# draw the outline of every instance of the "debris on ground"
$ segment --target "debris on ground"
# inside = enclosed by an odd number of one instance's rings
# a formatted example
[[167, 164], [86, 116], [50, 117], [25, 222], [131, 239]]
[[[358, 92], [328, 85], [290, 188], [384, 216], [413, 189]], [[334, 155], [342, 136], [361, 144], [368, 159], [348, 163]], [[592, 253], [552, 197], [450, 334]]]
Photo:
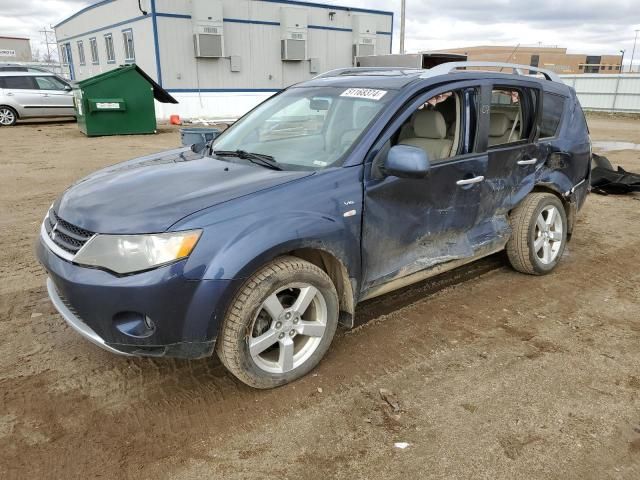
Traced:
[[400, 412], [400, 406], [397, 398], [393, 392], [387, 389], [381, 388], [379, 391], [381, 398], [391, 407], [394, 412]]
[[593, 153], [594, 161], [597, 160], [596, 165], [591, 172], [591, 183], [592, 191], [603, 195], [614, 194], [614, 195], [627, 194], [633, 192], [640, 192], [640, 174], [629, 172], [618, 166], [618, 170], [614, 170], [607, 158]]

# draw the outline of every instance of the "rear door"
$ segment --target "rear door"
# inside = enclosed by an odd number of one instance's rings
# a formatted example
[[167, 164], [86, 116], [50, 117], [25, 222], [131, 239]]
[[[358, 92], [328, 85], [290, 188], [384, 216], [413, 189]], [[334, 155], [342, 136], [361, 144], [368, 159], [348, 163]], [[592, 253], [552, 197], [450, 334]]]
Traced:
[[[362, 242], [363, 270], [363, 296], [367, 297], [398, 286], [403, 277], [455, 260], [472, 258], [488, 245], [479, 234], [478, 226], [483, 222], [479, 209], [482, 185], [487, 167], [487, 153], [474, 150], [477, 120], [477, 96], [481, 84], [474, 82], [458, 82], [423, 93], [404, 107], [372, 148], [365, 172], [365, 191]], [[430, 174], [424, 179], [410, 179], [384, 175], [382, 166], [389, 148], [401, 141], [400, 134], [411, 121], [412, 116], [421, 110], [431, 108], [427, 101], [452, 92], [459, 97], [457, 120], [451, 154], [442, 158], [432, 158]]]
[[483, 116], [483, 122], [487, 123], [488, 134], [486, 138], [488, 158], [487, 181], [483, 184], [482, 209], [485, 214], [494, 216], [495, 235], [509, 235], [506, 214], [532, 190], [535, 182], [535, 171], [545, 162], [535, 141], [536, 133], [538, 102], [540, 92], [536, 83], [523, 81], [505, 81], [501, 80], [485, 87], [483, 91], [483, 107], [489, 106], [489, 115]]
[[50, 116], [67, 115], [74, 115], [75, 113], [73, 106], [73, 95], [65, 82], [52, 75], [43, 75], [34, 77], [40, 93], [40, 98], [42, 109], [42, 115]]
[[4, 93], [12, 106], [15, 106], [20, 117], [37, 116], [42, 115], [42, 106], [40, 92], [36, 83], [32, 76], [24, 75], [16, 75], [14, 76], [3, 76]]

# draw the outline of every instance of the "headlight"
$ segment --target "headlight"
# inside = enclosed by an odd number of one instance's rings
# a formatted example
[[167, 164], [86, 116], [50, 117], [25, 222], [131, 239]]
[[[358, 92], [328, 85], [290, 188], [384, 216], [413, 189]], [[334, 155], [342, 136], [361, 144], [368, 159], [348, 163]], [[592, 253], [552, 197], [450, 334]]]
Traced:
[[78, 252], [72, 261], [82, 265], [100, 267], [121, 274], [131, 273], [145, 270], [189, 256], [201, 235], [201, 230], [142, 235], [96, 235]]

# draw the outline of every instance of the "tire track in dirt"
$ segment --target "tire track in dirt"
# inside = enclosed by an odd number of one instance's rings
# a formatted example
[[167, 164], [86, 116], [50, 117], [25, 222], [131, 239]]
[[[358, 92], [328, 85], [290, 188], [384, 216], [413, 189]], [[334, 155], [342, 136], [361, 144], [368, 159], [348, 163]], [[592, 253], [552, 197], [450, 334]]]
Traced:
[[[518, 304], [531, 292], [548, 290], [542, 281], [526, 290], [517, 288], [537, 279], [501, 270], [447, 290], [380, 318], [350, 334], [341, 334], [327, 359], [317, 371], [318, 377], [305, 378], [290, 388], [266, 392], [253, 391], [231, 379], [217, 362], [207, 361], [182, 362], [174, 360], [123, 359], [106, 367], [101, 364], [89, 369], [84, 377], [74, 375], [69, 383], [52, 380], [63, 372], [46, 371], [28, 378], [4, 379], [0, 384], [6, 393], [3, 399], [5, 405], [26, 404], [26, 393], [45, 386], [50, 403], [61, 417], [75, 416], [78, 423], [64, 426], [50, 423], [51, 409], [41, 410], [25, 408], [14, 412], [18, 418], [30, 418], [32, 425], [50, 425], [44, 436], [64, 451], [83, 450], [89, 458], [93, 454], [83, 439], [89, 432], [101, 449], [110, 444], [109, 435], [131, 439], [132, 444], [148, 435], [173, 439], [144, 452], [152, 458], [170, 455], [178, 448], [187, 455], [197, 455], [199, 450], [189, 451], [191, 439], [208, 438], [211, 431], [252, 430], [263, 424], [263, 419], [257, 422], [248, 416], [257, 399], [272, 406], [265, 411], [268, 420], [274, 421], [290, 412], [290, 405], [304, 405], [311, 398], [311, 406], [318, 405], [313, 393], [315, 384], [330, 385], [342, 384], [336, 395], [373, 382], [381, 376], [392, 376], [411, 368], [423, 367], [443, 355], [503, 331], [518, 345], [524, 342], [548, 355], [560, 350], [538, 339], [536, 326], [519, 327], [523, 318], [531, 319], [530, 312], [514, 312], [508, 309], [486, 318], [478, 318], [477, 310], [452, 314], [446, 310], [452, 304], [462, 304], [472, 290], [485, 310], [494, 302], [491, 296], [495, 285], [510, 284], [518, 294], [508, 302]], [[104, 377], [96, 386], [97, 390], [112, 388], [119, 400], [105, 405], [92, 395], [81, 392], [93, 383], [89, 376]], [[594, 294], [585, 290], [562, 309], [571, 311]], [[562, 268], [554, 276], [568, 276], [583, 267], [584, 260]], [[636, 248], [628, 246], [618, 251], [620, 257], [640, 259]], [[104, 432], [90, 432], [81, 427], [91, 423], [97, 416]], [[368, 361], [364, 358], [373, 348], [395, 353], [378, 356]], [[84, 415], [59, 407], [63, 405], [83, 405]], [[30, 456], [38, 458], [39, 442], [35, 446], [24, 445]], [[463, 364], [453, 364], [444, 373], [466, 368]], [[34, 302], [24, 302], [22, 313], [27, 314]], [[54, 336], [71, 334], [63, 330], [49, 332]], [[82, 464], [84, 473], [92, 472], [91, 466]], [[43, 293], [35, 290], [30, 298], [37, 298]], [[423, 316], [428, 312], [434, 312], [427, 321]], [[636, 274], [629, 282], [639, 281]], [[619, 269], [615, 261], [609, 266]], [[119, 379], [114, 386], [113, 375]], [[403, 333], [396, 333], [399, 325]], [[406, 338], [413, 340], [406, 346]], [[72, 341], [82, 342], [74, 336]]]

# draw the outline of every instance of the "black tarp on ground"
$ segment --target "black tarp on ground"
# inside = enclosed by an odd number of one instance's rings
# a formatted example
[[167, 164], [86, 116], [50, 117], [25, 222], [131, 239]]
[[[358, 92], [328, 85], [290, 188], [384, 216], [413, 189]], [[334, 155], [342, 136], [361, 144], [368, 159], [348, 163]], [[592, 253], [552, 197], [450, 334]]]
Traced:
[[[591, 184], [593, 193], [608, 194], [626, 194], [632, 192], [640, 192], [640, 174], [628, 172], [621, 167], [616, 170], [602, 166], [595, 166], [591, 172]], [[599, 157], [595, 165], [611, 165], [605, 157], [601, 157], [594, 154], [594, 157]], [[607, 162], [602, 162], [603, 158]]]

